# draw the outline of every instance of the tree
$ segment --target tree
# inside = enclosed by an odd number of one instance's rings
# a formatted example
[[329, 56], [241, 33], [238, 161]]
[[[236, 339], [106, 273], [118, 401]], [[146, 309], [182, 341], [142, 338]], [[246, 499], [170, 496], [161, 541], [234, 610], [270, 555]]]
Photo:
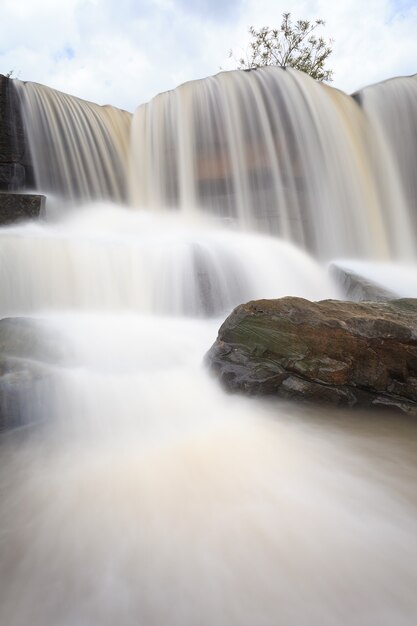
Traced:
[[316, 36], [315, 31], [326, 24], [321, 18], [311, 22], [307, 20], [298, 20], [293, 24], [290, 13], [283, 13], [280, 28], [263, 27], [258, 30], [252, 26], [248, 30], [253, 39], [249, 45], [246, 59], [242, 58], [238, 59], [238, 69], [249, 69], [272, 65], [295, 68], [308, 74], [318, 81], [332, 81], [333, 71], [323, 68], [328, 57], [332, 52], [332, 39], [327, 42], [320, 36]]

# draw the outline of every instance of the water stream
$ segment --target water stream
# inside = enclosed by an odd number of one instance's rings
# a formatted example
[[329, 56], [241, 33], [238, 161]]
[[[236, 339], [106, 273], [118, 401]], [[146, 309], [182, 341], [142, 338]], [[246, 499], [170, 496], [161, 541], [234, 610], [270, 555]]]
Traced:
[[371, 414], [307, 408], [273, 400], [250, 399], [225, 394], [201, 363], [223, 320], [235, 305], [253, 298], [299, 295], [314, 300], [343, 295], [327, 274], [327, 262], [341, 256], [366, 264], [383, 261], [385, 269], [406, 262], [411, 277], [415, 256], [412, 195], [401, 178], [413, 175], [398, 169], [396, 151], [366, 90], [361, 109], [357, 101], [295, 72], [267, 71], [229, 73], [180, 87], [138, 108], [132, 120], [123, 112], [105, 110], [39, 86], [18, 84], [35, 161], [43, 160], [36, 184], [50, 195], [45, 221], [0, 229], [0, 317], [22, 317], [40, 340], [21, 356], [48, 376], [35, 380], [24, 409], [32, 424], [0, 436], [0, 624], [6, 626], [197, 626], [414, 626], [417, 613], [417, 495], [416, 490], [417, 424], [395, 413]]

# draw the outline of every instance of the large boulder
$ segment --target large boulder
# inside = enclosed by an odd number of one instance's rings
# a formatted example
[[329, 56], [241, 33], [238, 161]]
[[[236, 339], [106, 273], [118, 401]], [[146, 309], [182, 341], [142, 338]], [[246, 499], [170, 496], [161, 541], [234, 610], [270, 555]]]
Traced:
[[254, 301], [238, 306], [221, 326], [217, 339], [205, 358], [210, 368], [215, 372], [227, 389], [255, 395], [274, 395], [284, 398], [331, 403], [342, 406], [390, 406], [417, 415], [417, 299], [402, 299], [385, 302], [368, 302], [362, 303], [328, 300], [315, 303], [299, 298], [287, 297], [282, 299]]

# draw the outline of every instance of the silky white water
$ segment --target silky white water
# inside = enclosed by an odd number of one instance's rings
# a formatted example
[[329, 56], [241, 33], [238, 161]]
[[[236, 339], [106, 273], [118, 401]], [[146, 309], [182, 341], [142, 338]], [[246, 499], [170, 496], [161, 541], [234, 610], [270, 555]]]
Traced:
[[[275, 234], [308, 249], [321, 259], [343, 255], [385, 259], [394, 258], [415, 258], [414, 204], [408, 205], [402, 180], [395, 163], [396, 157], [387, 138], [385, 119], [380, 123], [360, 107], [354, 99], [339, 91], [326, 86], [295, 70], [268, 67], [247, 72], [223, 72], [207, 79], [186, 83], [172, 91], [161, 94], [136, 110], [132, 123], [131, 176], [130, 185], [132, 202], [153, 209], [173, 205], [186, 214], [206, 212], [228, 216], [242, 228]], [[409, 101], [409, 116], [397, 137], [398, 144], [411, 145], [414, 128], [410, 120], [417, 117], [415, 97]], [[404, 92], [412, 91], [415, 79], [404, 79]], [[394, 93], [387, 98], [395, 111], [398, 106]], [[413, 179], [412, 164], [403, 175], [407, 181]]]
[[[394, 413], [371, 414], [307, 408], [282, 402], [227, 395], [206, 372], [203, 360], [223, 320], [235, 305], [253, 298], [299, 295], [313, 300], [343, 296], [322, 265], [305, 251], [324, 245], [317, 257], [351, 255], [406, 262], [412, 267], [415, 241], [406, 197], [382, 130], [369, 130], [365, 116], [350, 98], [288, 72], [279, 84], [271, 73], [250, 73], [210, 80], [156, 99], [150, 107], [152, 121], [146, 126], [149, 143], [132, 139], [129, 176], [114, 181], [113, 192], [127, 193], [122, 183], [130, 177], [130, 194], [145, 193], [137, 210], [102, 202], [54, 207], [50, 199], [45, 221], [0, 228], [0, 317], [22, 318], [37, 336], [12, 357], [36, 372], [22, 413], [28, 425], [0, 436], [0, 624], [6, 626], [197, 626], [415, 626], [417, 572], [416, 422]], [[253, 190], [261, 188], [259, 167], [242, 183], [249, 156], [240, 149], [244, 136], [266, 140], [277, 97], [283, 99], [300, 122], [310, 157], [302, 155], [304, 187], [299, 187], [295, 161], [285, 164], [285, 151], [253, 149], [273, 174], [281, 156], [279, 194], [280, 227], [266, 196], [253, 202]], [[220, 151], [231, 168], [229, 181], [245, 205], [231, 192], [222, 205], [211, 177], [202, 198], [196, 192], [195, 161], [188, 151], [193, 144], [193, 118], [203, 134], [199, 146], [208, 159], [205, 138], [227, 138]], [[79, 103], [66, 131], [62, 116], [53, 114], [48, 133], [58, 163], [73, 162], [102, 141], [82, 141], [73, 154], [62, 153], [55, 135], [86, 124], [92, 110]], [[95, 154], [85, 188], [77, 187], [76, 196], [98, 199], [94, 187], [106, 170], [100, 160], [94, 173]], [[181, 174], [171, 189], [183, 190], [172, 206], [164, 196], [166, 167]], [[159, 150], [174, 127], [183, 133], [177, 140], [171, 136], [172, 160]], [[45, 93], [44, 107], [62, 106], [60, 95]], [[111, 159], [121, 156], [118, 130], [111, 141]], [[243, 106], [261, 117], [245, 128]], [[136, 137], [147, 111], [140, 107], [134, 123]], [[331, 147], [335, 150], [322, 161], [319, 146]], [[137, 189], [143, 173], [150, 186]], [[60, 196], [71, 196], [66, 179]], [[374, 145], [383, 146], [377, 158], [371, 155]], [[297, 206], [308, 212], [300, 223]], [[351, 199], [359, 198], [362, 204], [352, 208]], [[219, 166], [215, 158], [204, 172]], [[205, 117], [204, 107], [218, 111]]]
[[22, 113], [26, 120], [25, 131], [33, 165], [36, 187], [48, 195], [52, 194], [72, 200], [85, 201], [92, 199], [112, 199], [120, 202], [126, 198], [126, 173], [128, 168], [129, 138], [131, 115], [127, 112], [108, 106], [100, 106], [48, 88], [37, 83], [13, 81], [21, 102]]
[[[337, 295], [324, 270], [311, 259], [277, 240], [231, 232], [160, 216], [136, 215], [117, 207], [103, 206], [73, 214], [63, 222], [1, 229], [5, 265], [1, 277], [3, 314], [46, 319], [45, 333], [60, 337], [61, 360], [46, 365], [54, 371], [46, 388], [32, 398], [40, 424], [6, 435], [1, 443], [0, 588], [0, 623], [15, 626], [176, 624], [241, 625], [413, 624], [417, 605], [415, 593], [417, 547], [415, 481], [416, 425], [398, 416], [385, 417], [302, 410], [288, 404], [227, 396], [206, 373], [202, 361], [222, 319], [202, 317], [208, 305], [196, 300], [190, 263], [183, 263], [197, 241], [221, 257], [226, 248], [235, 270], [218, 277], [207, 262], [208, 283], [224, 280], [224, 292], [238, 299], [265, 295], [304, 294], [313, 299]], [[185, 289], [180, 303], [157, 296], [159, 286], [174, 282]], [[150, 263], [149, 249], [158, 254], [161, 265]], [[141, 266], [145, 259], [148, 269], [147, 282]], [[266, 272], [267, 261], [276, 271]]]
[[3, 315], [30, 314], [42, 309], [123, 310], [140, 312], [197, 315], [227, 314], [236, 305], [252, 298], [278, 297], [290, 294], [316, 299], [323, 298], [333, 293], [330, 281], [316, 262], [294, 246], [272, 237], [235, 232], [233, 228], [202, 218], [191, 220], [169, 213], [153, 215], [144, 211], [133, 212], [122, 207], [95, 205], [81, 208], [78, 213], [68, 212], [68, 216], [48, 225], [30, 224], [3, 230], [0, 254], [0, 287], [3, 295], [1, 309]]

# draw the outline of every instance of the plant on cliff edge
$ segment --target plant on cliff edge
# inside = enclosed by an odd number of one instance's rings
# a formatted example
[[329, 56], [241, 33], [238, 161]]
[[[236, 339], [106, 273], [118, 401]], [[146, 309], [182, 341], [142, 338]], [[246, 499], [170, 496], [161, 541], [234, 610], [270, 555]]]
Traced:
[[[318, 81], [332, 81], [333, 71], [323, 68], [328, 57], [332, 52], [332, 39], [327, 42], [320, 36], [316, 36], [316, 30], [325, 25], [324, 20], [318, 18], [314, 21], [298, 20], [293, 24], [290, 13], [283, 13], [280, 28], [263, 27], [258, 29], [252, 26], [248, 29], [252, 39], [248, 47], [246, 58], [237, 59], [238, 69], [249, 69], [272, 65], [295, 68], [308, 74]], [[233, 56], [231, 50], [229, 57]]]

